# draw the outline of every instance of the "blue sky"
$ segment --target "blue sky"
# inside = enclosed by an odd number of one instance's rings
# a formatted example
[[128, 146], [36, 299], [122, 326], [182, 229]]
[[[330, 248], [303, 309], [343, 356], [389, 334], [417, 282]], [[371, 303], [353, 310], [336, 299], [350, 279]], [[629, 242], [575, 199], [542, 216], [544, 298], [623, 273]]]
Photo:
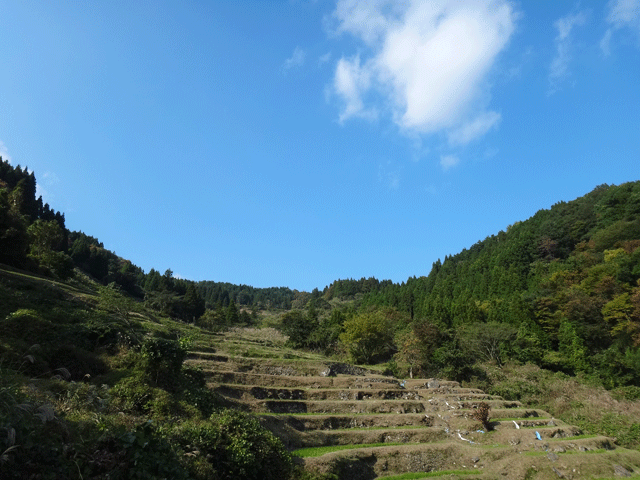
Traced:
[[640, 0], [587, 1], [427, 0], [215, 1], [7, 1], [0, 2], [0, 156], [35, 171], [39, 192], [52, 207], [65, 213], [67, 227], [97, 237], [110, 249], [147, 271], [172, 269], [177, 277], [262, 286], [286, 286], [300, 290], [320, 289], [339, 278], [375, 277], [397, 281], [428, 274], [434, 261], [457, 252], [561, 200], [569, 201], [604, 183], [617, 184], [640, 179]]

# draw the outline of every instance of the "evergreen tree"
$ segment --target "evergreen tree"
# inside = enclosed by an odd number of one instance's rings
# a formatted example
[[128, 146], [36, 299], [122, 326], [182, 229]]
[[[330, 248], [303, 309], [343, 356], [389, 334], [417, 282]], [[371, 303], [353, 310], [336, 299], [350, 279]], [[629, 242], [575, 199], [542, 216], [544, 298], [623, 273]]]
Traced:
[[226, 321], [228, 325], [235, 325], [239, 323], [239, 313], [235, 303], [232, 298], [228, 305], [225, 310], [226, 310]]
[[205, 303], [204, 301], [197, 291], [193, 283], [189, 283], [183, 299], [184, 308], [186, 316], [185, 320], [196, 322], [194, 321], [204, 314], [205, 310]]

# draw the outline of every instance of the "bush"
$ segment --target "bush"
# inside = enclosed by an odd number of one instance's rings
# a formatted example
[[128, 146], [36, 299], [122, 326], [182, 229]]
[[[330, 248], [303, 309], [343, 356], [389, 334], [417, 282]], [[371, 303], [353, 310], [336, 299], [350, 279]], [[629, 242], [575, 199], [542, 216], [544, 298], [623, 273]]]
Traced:
[[171, 391], [175, 391], [180, 388], [178, 380], [182, 366], [188, 352], [178, 341], [160, 338], [149, 338], [142, 343], [141, 354], [143, 358], [143, 368], [149, 382], [153, 385]]
[[192, 366], [185, 366], [182, 370], [182, 380], [184, 390], [182, 394], [183, 399], [190, 405], [196, 407], [206, 418], [221, 406], [221, 398], [212, 390], [207, 388], [204, 374], [200, 368]]
[[640, 387], [634, 386], [626, 386], [617, 388], [611, 392], [613, 397], [617, 400], [621, 400], [622, 399], [631, 401], [640, 399]]
[[161, 434], [152, 422], [148, 421], [130, 430], [122, 432], [114, 432], [102, 436], [99, 442], [88, 444], [84, 450], [78, 454], [83, 470], [81, 478], [108, 478], [112, 480], [144, 479], [152, 480], [165, 478], [175, 480], [188, 480], [189, 476], [186, 470], [182, 465], [168, 438]]
[[289, 478], [293, 468], [291, 456], [280, 441], [270, 432], [261, 426], [255, 418], [236, 411], [228, 410], [219, 414], [213, 415], [206, 421], [189, 421], [176, 428], [173, 433], [178, 443], [185, 453], [184, 458], [191, 475], [200, 480], [233, 480], [241, 478], [245, 480], [280, 480]]
[[18, 372], [3, 368], [0, 359], [0, 476], [3, 480], [33, 478], [45, 471], [49, 474], [48, 478], [68, 478], [64, 474], [68, 461], [60, 455], [60, 446], [68, 435], [68, 430], [62, 421], [58, 419], [52, 405], [44, 400], [45, 395], [32, 384], [28, 389], [24, 377]]
[[148, 385], [141, 379], [139, 375], [127, 377], [118, 382], [112, 389], [113, 401], [113, 407], [129, 412], [140, 413], [147, 413], [150, 409], [150, 403], [154, 395], [154, 389]]
[[501, 396], [506, 400], [518, 401], [531, 399], [540, 397], [541, 389], [538, 383], [518, 380], [506, 380], [489, 386], [485, 389], [489, 394]]
[[304, 348], [310, 346], [311, 335], [318, 326], [318, 321], [298, 310], [292, 310], [281, 315], [282, 331], [284, 334], [289, 336], [288, 345], [293, 348]]
[[0, 320], [0, 337], [9, 338], [24, 339], [32, 343], [43, 343], [54, 337], [57, 333], [56, 326], [49, 321], [42, 318], [37, 311], [29, 309], [19, 309], [6, 316], [4, 320]]

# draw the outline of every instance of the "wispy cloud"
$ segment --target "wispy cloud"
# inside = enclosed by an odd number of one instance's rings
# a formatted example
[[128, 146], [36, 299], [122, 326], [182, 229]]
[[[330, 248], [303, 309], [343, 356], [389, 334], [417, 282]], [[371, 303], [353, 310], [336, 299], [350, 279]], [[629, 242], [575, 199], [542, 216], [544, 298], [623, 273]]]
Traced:
[[11, 163], [11, 158], [9, 155], [8, 150], [4, 143], [0, 140], [0, 157], [2, 157], [2, 159]]
[[327, 52], [319, 57], [318, 60], [318, 66], [321, 66], [327, 63], [331, 60], [332, 54], [331, 52]]
[[494, 147], [490, 148], [487, 148], [484, 153], [484, 158], [487, 159], [493, 158], [497, 156], [500, 150], [498, 148]]
[[56, 190], [56, 186], [60, 183], [60, 179], [55, 173], [51, 172], [45, 172], [40, 179], [36, 183], [36, 197], [42, 196], [44, 200], [50, 202], [55, 199], [55, 195], [51, 193], [52, 190]]
[[344, 105], [343, 109], [339, 117], [341, 123], [347, 119], [353, 117], [358, 117], [372, 119], [377, 116], [376, 108], [365, 108], [362, 96], [370, 87], [371, 83], [371, 72], [366, 68], [362, 68], [360, 64], [360, 57], [356, 56], [350, 59], [341, 58], [338, 62], [335, 73], [333, 85], [336, 93], [343, 99]]
[[609, 28], [605, 33], [599, 44], [602, 51], [605, 56], [609, 56], [611, 52], [610, 47], [611, 40], [612, 34], [613, 33], [611, 28]]
[[482, 0], [410, 0], [402, 3], [389, 0], [339, 0], [334, 15], [337, 25], [334, 30], [339, 34], [350, 34], [365, 44], [369, 55], [365, 58], [363, 53], [350, 57], [343, 57], [337, 60], [333, 85], [334, 91], [342, 101], [341, 122], [353, 117], [373, 117], [372, 112], [385, 111], [402, 130], [411, 134], [447, 133], [452, 143], [463, 144], [482, 136], [498, 123], [500, 115], [486, 108], [489, 91], [487, 76], [499, 54], [506, 47], [515, 27], [516, 15], [511, 4], [505, 0], [486, 1]]
[[608, 3], [608, 14], [606, 18], [607, 23], [610, 25], [600, 42], [600, 48], [606, 56], [610, 55], [611, 43], [612, 35], [615, 30], [626, 28], [630, 28], [640, 35], [640, 0], [613, 0]]
[[282, 71], [285, 73], [293, 68], [301, 67], [304, 64], [306, 56], [306, 52], [298, 46], [296, 46], [292, 54], [292, 56], [286, 59], [282, 67]]
[[443, 170], [446, 171], [454, 167], [460, 163], [460, 158], [454, 155], [442, 155], [440, 159], [440, 165]]
[[615, 0], [610, 2], [609, 3], [609, 13], [607, 19], [608, 23], [612, 24], [614, 27], [619, 28], [632, 25], [639, 27], [638, 22], [640, 15], [640, 0]]
[[398, 190], [400, 186], [400, 170], [392, 168], [391, 162], [389, 160], [386, 166], [380, 163], [378, 169], [378, 180], [392, 190]]
[[575, 27], [584, 25], [587, 21], [588, 15], [586, 11], [581, 11], [574, 14], [570, 14], [557, 20], [554, 25], [558, 33], [555, 39], [556, 54], [551, 63], [549, 69], [549, 86], [548, 95], [552, 95], [559, 89], [561, 84], [569, 75], [569, 65], [571, 58], [572, 37], [571, 35], [572, 31]]
[[497, 126], [501, 118], [501, 114], [491, 111], [482, 113], [476, 118], [465, 123], [458, 128], [449, 132], [448, 138], [450, 143], [454, 145], [466, 144], [475, 139], [485, 135], [488, 131]]

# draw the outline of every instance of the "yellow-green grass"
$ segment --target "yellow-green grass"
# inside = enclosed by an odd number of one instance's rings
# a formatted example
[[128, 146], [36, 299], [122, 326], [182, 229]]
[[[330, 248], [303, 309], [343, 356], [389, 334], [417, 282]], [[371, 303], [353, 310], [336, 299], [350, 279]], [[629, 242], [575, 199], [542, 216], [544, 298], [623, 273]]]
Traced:
[[478, 475], [483, 473], [479, 470], [441, 470], [443, 471], [425, 472], [409, 472], [398, 475], [389, 476], [381, 477], [385, 480], [420, 480], [418, 479], [455, 475]]
[[522, 452], [526, 456], [544, 456], [550, 453], [554, 453], [558, 455], [585, 454], [600, 454], [608, 452], [606, 449], [592, 449], [594, 450], [578, 451], [552, 452], [544, 451], [532, 451]]
[[382, 443], [349, 445], [340, 445], [317, 447], [312, 447], [295, 450], [291, 453], [295, 456], [303, 458], [319, 457], [325, 454], [345, 450], [382, 447], [405, 445], [419, 445], [419, 443], [390, 442], [386, 443]]

